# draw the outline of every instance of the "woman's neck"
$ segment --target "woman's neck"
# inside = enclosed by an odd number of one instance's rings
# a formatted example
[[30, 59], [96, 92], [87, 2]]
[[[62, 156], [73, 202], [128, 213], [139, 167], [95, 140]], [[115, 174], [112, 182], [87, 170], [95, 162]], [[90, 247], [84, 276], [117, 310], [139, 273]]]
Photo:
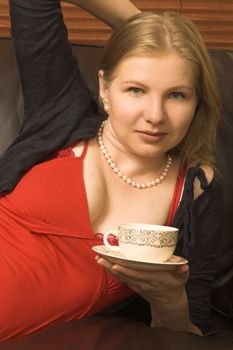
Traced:
[[134, 186], [139, 188], [152, 187], [162, 182], [166, 177], [172, 161], [171, 157], [165, 153], [161, 154], [156, 157], [148, 157], [137, 154], [136, 152], [128, 151], [126, 147], [116, 140], [111, 133], [106, 131], [103, 136], [104, 123], [100, 129], [97, 136], [97, 142], [104, 159], [116, 174], [129, 184]]

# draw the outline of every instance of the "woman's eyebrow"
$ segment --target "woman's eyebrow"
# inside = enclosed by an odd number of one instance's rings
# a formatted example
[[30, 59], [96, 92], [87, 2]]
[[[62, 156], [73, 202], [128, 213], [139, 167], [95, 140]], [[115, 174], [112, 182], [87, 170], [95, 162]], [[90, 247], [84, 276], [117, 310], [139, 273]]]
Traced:
[[177, 86], [172, 86], [168, 89], [184, 89], [193, 90], [194, 88], [194, 87], [187, 85], [175, 85]]
[[129, 84], [134, 85], [139, 85], [145, 87], [146, 87], [146, 84], [143, 83], [137, 80], [126, 80], [128, 81], [123, 81], [122, 84], [127, 85], [131, 85]]
[[[122, 85], [139, 85], [143, 87], [146, 87], [147, 85], [137, 80], [126, 80], [128, 81], [124, 81], [123, 80]], [[189, 85], [173, 85], [175, 86], [171, 86], [166, 89], [168, 90], [181, 89], [192, 90], [195, 88]]]

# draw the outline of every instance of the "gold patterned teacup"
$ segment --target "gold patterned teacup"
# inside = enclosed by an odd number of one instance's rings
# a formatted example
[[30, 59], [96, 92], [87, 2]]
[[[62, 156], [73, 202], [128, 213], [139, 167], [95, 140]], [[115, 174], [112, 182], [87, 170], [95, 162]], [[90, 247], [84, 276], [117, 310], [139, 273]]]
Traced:
[[[121, 253], [125, 258], [133, 260], [148, 262], [163, 262], [169, 259], [173, 254], [177, 243], [179, 230], [176, 228], [167, 226], [133, 223], [123, 223], [118, 226], [118, 230], [110, 230], [104, 233], [104, 245], [111, 250]], [[118, 239], [118, 246], [115, 246], [109, 243], [109, 235], [115, 235]]]

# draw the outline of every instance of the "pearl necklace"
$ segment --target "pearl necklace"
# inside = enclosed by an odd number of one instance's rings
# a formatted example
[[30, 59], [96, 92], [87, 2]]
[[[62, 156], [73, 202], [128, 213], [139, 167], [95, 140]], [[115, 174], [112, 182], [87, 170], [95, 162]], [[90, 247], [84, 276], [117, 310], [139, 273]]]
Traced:
[[99, 129], [97, 136], [97, 142], [100, 148], [100, 149], [106, 160], [109, 165], [118, 176], [125, 182], [133, 187], [137, 188], [138, 189], [146, 189], [157, 185], [161, 183], [166, 177], [170, 166], [172, 161], [172, 157], [169, 155], [167, 155], [167, 162], [160, 176], [154, 180], [146, 183], [139, 183], [127, 177], [120, 171], [112, 160], [112, 159], [105, 147], [102, 138], [103, 129], [107, 121], [106, 119], [105, 121], [103, 121]]

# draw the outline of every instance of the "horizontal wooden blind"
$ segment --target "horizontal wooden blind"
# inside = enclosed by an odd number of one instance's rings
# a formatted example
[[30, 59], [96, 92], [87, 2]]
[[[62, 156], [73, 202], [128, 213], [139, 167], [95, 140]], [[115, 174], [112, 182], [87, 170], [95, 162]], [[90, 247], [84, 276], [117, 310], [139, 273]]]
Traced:
[[[159, 1], [153, 0], [131, 0], [135, 5], [143, 11], [164, 10], [173, 10], [185, 15], [191, 19], [197, 26], [202, 34], [207, 46], [210, 48], [228, 49], [233, 50], [233, 0], [163, 0]], [[63, 13], [69, 32], [69, 38], [72, 42], [76, 42], [84, 44], [103, 44], [109, 36], [111, 31], [109, 27], [83, 10], [69, 3], [62, 2]], [[8, 0], [0, 0], [0, 36], [9, 36], [10, 32]]]
[[206, 43], [209, 48], [228, 48], [233, 50], [233, 0], [184, 0], [180, 2], [180, 12], [185, 15], [193, 21], [199, 29], [202, 34], [204, 39]]

